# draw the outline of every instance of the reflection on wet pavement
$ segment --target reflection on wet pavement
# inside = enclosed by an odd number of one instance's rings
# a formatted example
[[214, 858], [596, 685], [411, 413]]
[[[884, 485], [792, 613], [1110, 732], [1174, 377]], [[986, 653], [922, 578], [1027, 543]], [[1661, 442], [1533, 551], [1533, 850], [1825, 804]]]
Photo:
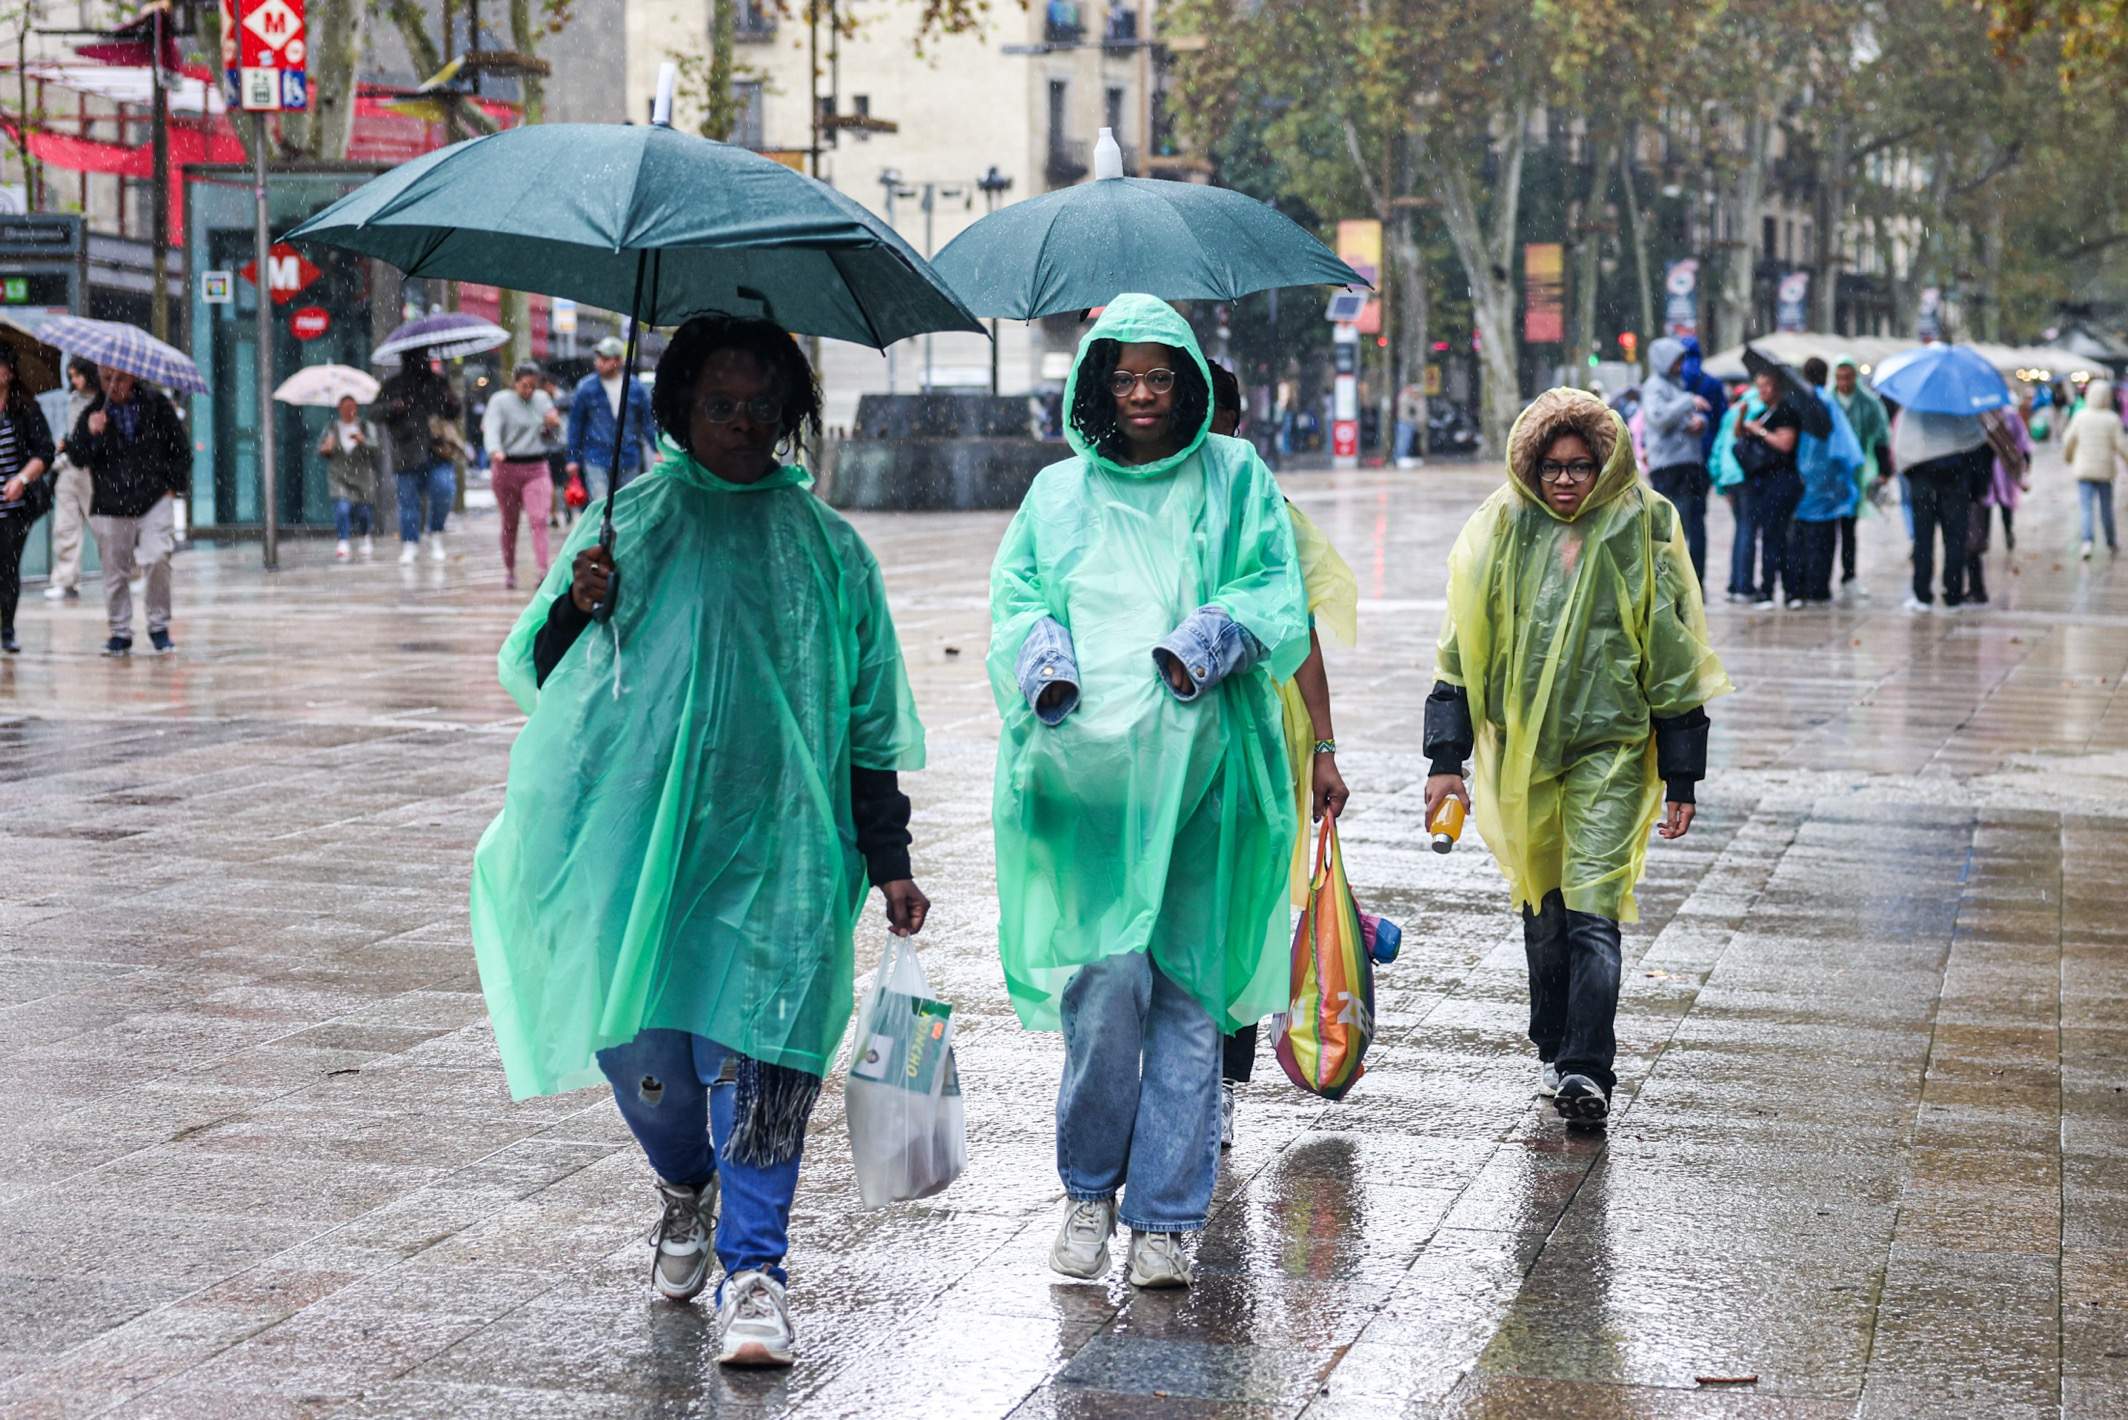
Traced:
[[1743, 693], [1715, 707], [1714, 768], [1692, 836], [1653, 851], [1642, 924], [1627, 930], [1618, 1116], [1607, 1137], [1568, 1136], [1533, 1097], [1520, 938], [1477, 838], [1446, 859], [1424, 851], [1418, 736], [1447, 543], [1488, 482], [1473, 470], [1292, 476], [1288, 488], [1348, 553], [1362, 580], [1363, 650], [1331, 658], [1351, 806], [1344, 848], [1365, 904], [1407, 924], [1404, 955], [1380, 976], [1380, 1036], [1363, 1083], [1336, 1107], [1296, 1093], [1266, 1056], [1248, 1092], [1188, 1293], [1062, 1282], [1044, 1264], [1059, 1201], [1050, 1129], [1058, 1043], [1017, 1030], [997, 979], [988, 813], [995, 721], [982, 675], [985, 574], [1002, 516], [869, 517], [932, 740], [932, 769], [915, 778], [919, 875], [937, 903], [924, 944], [935, 987], [958, 1003], [972, 1147], [968, 1176], [928, 1204], [859, 1212], [835, 1087], [817, 1114], [792, 1229], [801, 1365], [784, 1376], [727, 1376], [709, 1362], [709, 1312], [655, 1302], [644, 1283], [650, 1175], [598, 1094], [509, 1102], [470, 964], [464, 901], [470, 845], [496, 809], [515, 720], [491, 673], [494, 648], [515, 612], [478, 522], [450, 567], [334, 566], [306, 543], [268, 580], [248, 548], [194, 551], [179, 563], [178, 658], [103, 662], [93, 611], [25, 609], [22, 656], [1, 663], [0, 1182], [0, 1411], [12, 1416], [1222, 1416], [2090, 1416], [2128, 1413], [2128, 940], [2119, 891], [2128, 844], [2128, 569], [2072, 559], [2066, 475], [2044, 461], [1995, 608], [1960, 618], [1903, 615], [1904, 539], [1890, 519], [1864, 524], [1864, 601], [1808, 615], [1713, 608], [1718, 643]]

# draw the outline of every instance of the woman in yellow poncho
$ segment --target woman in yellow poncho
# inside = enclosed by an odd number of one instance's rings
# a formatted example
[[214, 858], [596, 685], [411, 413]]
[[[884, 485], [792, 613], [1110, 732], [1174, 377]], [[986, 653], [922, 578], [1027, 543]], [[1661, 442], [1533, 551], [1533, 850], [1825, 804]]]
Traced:
[[1522, 912], [1531, 988], [1531, 1037], [1541, 1058], [1541, 1089], [1570, 1124], [1600, 1125], [1610, 1110], [1620, 969], [1619, 922], [1638, 920], [1632, 892], [1642, 873], [1650, 827], [1668, 840], [1684, 836], [1694, 818], [1695, 784], [1704, 775], [1708, 722], [1702, 705], [1733, 688], [1709, 645], [1699, 589], [1674, 506], [1638, 481], [1629, 438], [1616, 415], [1586, 392], [1554, 388], [1527, 407], [1509, 436], [1507, 480], [1470, 518], [1451, 553], [1446, 617], [1437, 653], [1437, 683], [1426, 705], [1427, 817], [1451, 795], [1470, 805], [1462, 767], [1475, 748], [1477, 820]]

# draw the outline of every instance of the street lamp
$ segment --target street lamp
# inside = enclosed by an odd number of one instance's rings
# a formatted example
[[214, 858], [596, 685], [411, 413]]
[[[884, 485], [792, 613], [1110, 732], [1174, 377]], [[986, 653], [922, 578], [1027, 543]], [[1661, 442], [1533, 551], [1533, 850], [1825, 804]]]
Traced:
[[[890, 228], [895, 227], [895, 205], [897, 197], [915, 196], [914, 189], [906, 186], [898, 168], [889, 167], [881, 171], [877, 179], [884, 189], [885, 217]], [[889, 395], [897, 393], [897, 379], [896, 356], [893, 346], [889, 345], [886, 351], [888, 390]]]
[[[986, 203], [986, 215], [994, 212], [1003, 196], [1013, 186], [1013, 178], [1001, 173], [993, 163], [975, 185], [984, 195]], [[990, 353], [990, 391], [993, 396], [1000, 394], [999, 349], [998, 344], [999, 322], [994, 316], [990, 321], [991, 344]]]

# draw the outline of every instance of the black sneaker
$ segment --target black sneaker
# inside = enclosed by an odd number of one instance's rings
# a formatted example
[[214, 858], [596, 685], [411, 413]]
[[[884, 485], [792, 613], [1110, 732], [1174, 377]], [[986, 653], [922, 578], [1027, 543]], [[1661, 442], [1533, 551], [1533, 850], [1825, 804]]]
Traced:
[[1601, 1127], [1609, 1113], [1608, 1096], [1585, 1075], [1569, 1074], [1561, 1081], [1554, 1103], [1559, 1115], [1570, 1125], [1584, 1127]]
[[130, 656], [132, 645], [131, 637], [112, 636], [106, 643], [103, 649], [103, 654], [107, 657], [125, 657]]
[[165, 655], [175, 651], [174, 643], [166, 630], [150, 630], [149, 635], [151, 644], [156, 654]]
[[0, 628], [0, 651], [9, 654], [19, 654], [21, 648], [14, 629], [10, 628]]

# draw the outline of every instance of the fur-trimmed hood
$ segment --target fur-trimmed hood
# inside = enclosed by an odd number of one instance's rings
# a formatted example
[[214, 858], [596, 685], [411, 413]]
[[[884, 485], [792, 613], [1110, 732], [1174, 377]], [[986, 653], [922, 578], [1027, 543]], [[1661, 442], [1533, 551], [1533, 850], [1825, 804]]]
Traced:
[[1561, 386], [1539, 395], [1517, 418], [1508, 438], [1508, 481], [1525, 500], [1556, 519], [1561, 517], [1543, 496], [1536, 468], [1546, 447], [1561, 434], [1577, 433], [1589, 444], [1602, 466], [1594, 487], [1572, 521], [1581, 521], [1589, 512], [1617, 498], [1637, 483], [1637, 470], [1630, 440], [1623, 422], [1601, 399], [1585, 391]]

